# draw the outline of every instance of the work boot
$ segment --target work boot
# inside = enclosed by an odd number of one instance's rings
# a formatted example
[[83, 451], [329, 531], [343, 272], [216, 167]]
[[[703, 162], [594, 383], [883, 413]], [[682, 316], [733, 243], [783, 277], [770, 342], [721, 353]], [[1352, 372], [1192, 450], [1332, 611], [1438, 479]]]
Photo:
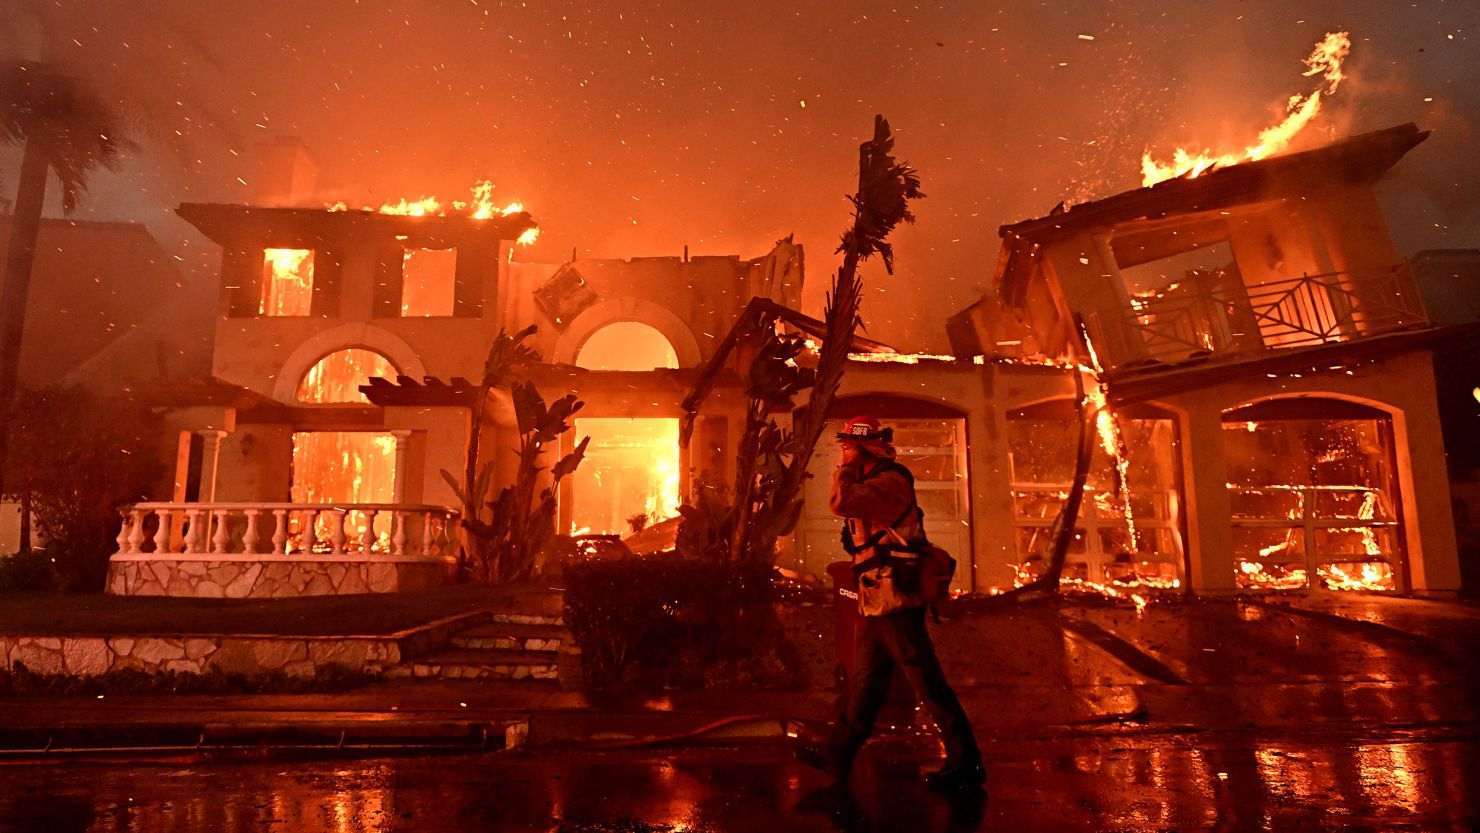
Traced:
[[797, 746], [794, 753], [798, 761], [827, 775], [834, 780], [841, 782], [847, 780], [851, 767], [851, 756], [845, 756], [826, 746], [815, 744], [804, 743]]
[[983, 765], [979, 760], [967, 763], [955, 764], [949, 763], [939, 769], [926, 775], [925, 780], [928, 788], [942, 792], [958, 792], [983, 789], [986, 773]]

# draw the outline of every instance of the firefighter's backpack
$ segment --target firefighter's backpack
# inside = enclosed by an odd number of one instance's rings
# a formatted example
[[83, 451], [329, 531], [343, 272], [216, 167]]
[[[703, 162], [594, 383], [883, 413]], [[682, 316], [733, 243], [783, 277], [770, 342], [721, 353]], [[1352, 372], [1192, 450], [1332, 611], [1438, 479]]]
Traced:
[[920, 581], [920, 591], [922, 599], [928, 604], [932, 604], [949, 599], [949, 589], [957, 564], [956, 559], [943, 548], [927, 543], [919, 557]]

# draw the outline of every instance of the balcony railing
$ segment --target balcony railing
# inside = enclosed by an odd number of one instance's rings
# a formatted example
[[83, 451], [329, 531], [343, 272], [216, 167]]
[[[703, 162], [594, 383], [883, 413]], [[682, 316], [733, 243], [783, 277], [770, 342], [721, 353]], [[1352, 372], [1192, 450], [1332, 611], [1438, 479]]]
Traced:
[[383, 556], [403, 558], [449, 559], [456, 554], [456, 511], [436, 505], [345, 503], [341, 504], [265, 503], [252, 502], [208, 503], [149, 502], [124, 508], [116, 555], [219, 555], [239, 558], [244, 555], [300, 556]]
[[1109, 313], [1092, 313], [1087, 319], [1092, 339], [1109, 354], [1113, 364], [1154, 363], [1173, 364], [1199, 358], [1243, 354], [1272, 349], [1315, 347], [1428, 324], [1416, 281], [1406, 263], [1378, 269], [1303, 276], [1256, 285], [1178, 286], [1152, 297], [1134, 297], [1129, 308]]

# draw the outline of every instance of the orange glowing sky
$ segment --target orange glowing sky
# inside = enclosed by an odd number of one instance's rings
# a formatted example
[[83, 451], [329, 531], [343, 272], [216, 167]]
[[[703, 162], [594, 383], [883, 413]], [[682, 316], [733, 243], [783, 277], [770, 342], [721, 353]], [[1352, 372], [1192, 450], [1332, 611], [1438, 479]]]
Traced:
[[[918, 224], [897, 233], [897, 276], [872, 267], [864, 314], [871, 334], [909, 349], [942, 350], [944, 317], [974, 300], [990, 281], [999, 224], [1045, 213], [1060, 201], [1102, 196], [1139, 185], [1142, 153], [1166, 154], [1180, 144], [1239, 149], [1306, 86], [1300, 62], [1327, 31], [1352, 32], [1348, 79], [1309, 132], [1313, 141], [1413, 120], [1436, 135], [1404, 162], [1384, 194], [1401, 251], [1480, 245], [1480, 158], [1475, 127], [1480, 117], [1480, 15], [1475, 4], [1320, 0], [1293, 5], [1275, 0], [1183, 4], [1078, 0], [1044, 4], [820, 2], [533, 2], [488, 0], [202, 3], [191, 0], [10, 0], [0, 26], [0, 57], [50, 60], [92, 79], [128, 108], [142, 148], [117, 176], [99, 177], [79, 217], [144, 221], [204, 281], [217, 267], [213, 248], [169, 212], [180, 201], [245, 202], [251, 193], [253, 143], [284, 133], [302, 136], [323, 168], [321, 199], [359, 205], [426, 195], [461, 196], [476, 179], [496, 182], [495, 200], [520, 200], [542, 224], [543, 236], [520, 258], [612, 257], [692, 253], [758, 255], [789, 232], [807, 247], [814, 313], [847, 215], [858, 142], [881, 111], [896, 127], [899, 155], [919, 168], [928, 197], [917, 205]], [[18, 155], [0, 150], [0, 194], [12, 195]]]

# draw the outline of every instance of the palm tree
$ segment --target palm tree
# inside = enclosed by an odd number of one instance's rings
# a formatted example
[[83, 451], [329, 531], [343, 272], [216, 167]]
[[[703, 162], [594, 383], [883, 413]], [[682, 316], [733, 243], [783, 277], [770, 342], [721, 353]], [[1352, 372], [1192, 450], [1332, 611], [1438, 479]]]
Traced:
[[875, 116], [873, 139], [860, 144], [858, 190], [850, 199], [854, 208], [853, 223], [843, 234], [837, 251], [845, 255], [827, 296], [824, 319], [827, 333], [822, 340], [810, 399], [795, 420], [792, 435], [785, 441], [792, 453], [766, 506], [759, 524], [752, 519], [753, 501], [742, 497], [733, 552], [736, 558], [751, 555], [773, 559], [776, 538], [791, 531], [801, 514], [801, 490], [808, 475], [808, 466], [826, 426], [827, 414], [839, 389], [860, 320], [862, 282], [858, 272], [860, 262], [878, 254], [887, 272], [893, 274], [893, 247], [888, 238], [898, 224], [915, 221], [908, 202], [924, 197], [917, 170], [893, 157], [894, 140], [888, 123], [881, 114]]
[[[15, 396], [26, 307], [49, 170], [54, 172], [61, 184], [63, 213], [72, 213], [85, 189], [88, 175], [100, 166], [114, 169], [125, 146], [116, 115], [87, 85], [38, 62], [18, 62], [0, 66], [0, 142], [24, 145], [9, 246], [0, 293], [0, 410], [7, 409]], [[7, 420], [0, 420], [0, 490], [4, 489], [4, 464], [8, 442]]]

